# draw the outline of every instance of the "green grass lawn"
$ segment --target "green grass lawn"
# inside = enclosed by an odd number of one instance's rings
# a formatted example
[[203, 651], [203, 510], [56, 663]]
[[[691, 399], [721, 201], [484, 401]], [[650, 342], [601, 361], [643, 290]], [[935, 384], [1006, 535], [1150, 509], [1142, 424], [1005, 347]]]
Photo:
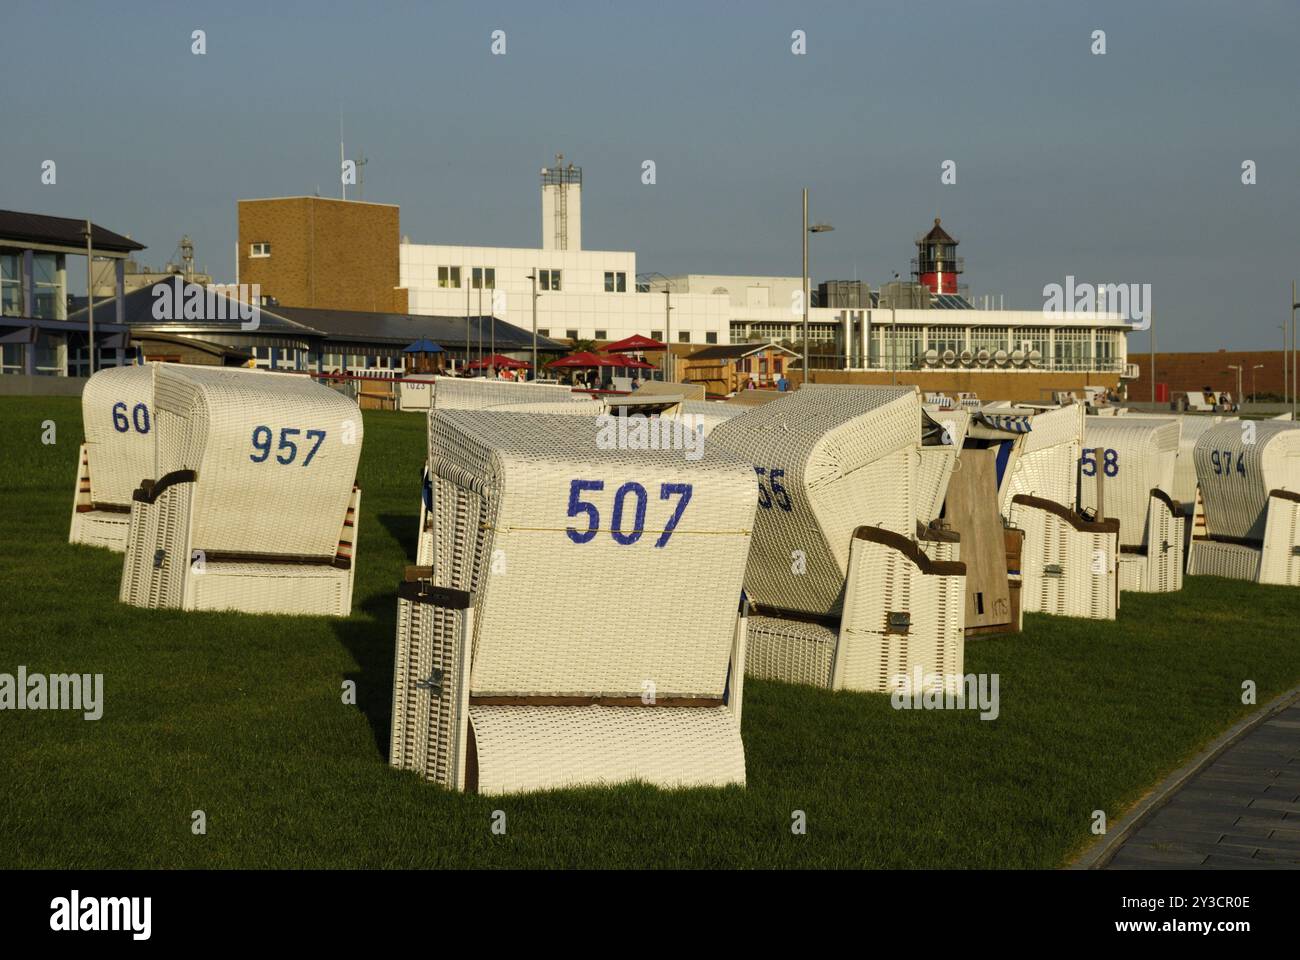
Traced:
[[[0, 867], [1055, 867], [1089, 843], [1092, 810], [1104, 809], [1112, 823], [1155, 782], [1252, 709], [1240, 703], [1243, 680], [1256, 682], [1260, 704], [1300, 681], [1300, 593], [1207, 577], [1190, 579], [1181, 595], [1125, 595], [1117, 624], [1028, 616], [1023, 635], [968, 644], [965, 669], [1000, 674], [1001, 716], [986, 723], [973, 711], [894, 711], [887, 698], [748, 681], [743, 723], [749, 787], [677, 792], [635, 786], [492, 798], [452, 794], [387, 767], [396, 583], [414, 552], [424, 417], [368, 411], [360, 477], [363, 494], [354, 613], [347, 621], [143, 610], [117, 603], [121, 555], [66, 543], [81, 425], [78, 399], [4, 398], [0, 400], [2, 522], [0, 526], [0, 671], [103, 673], [106, 703], [101, 721], [50, 711], [0, 712]], [[356, 680], [358, 705], [342, 703], [342, 683]], [[794, 810], [806, 811], [807, 835], [791, 834]], [[506, 835], [491, 833], [492, 811], [506, 811]], [[57, 424], [57, 444], [40, 443], [45, 419]], [[206, 836], [190, 831], [194, 810], [207, 814]]]

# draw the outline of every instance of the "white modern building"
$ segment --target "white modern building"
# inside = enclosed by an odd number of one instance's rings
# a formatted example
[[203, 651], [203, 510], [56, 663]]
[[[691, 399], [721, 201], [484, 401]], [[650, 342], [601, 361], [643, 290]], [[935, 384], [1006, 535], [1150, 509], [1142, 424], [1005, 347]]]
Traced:
[[[538, 333], [551, 339], [613, 341], [636, 333], [677, 344], [709, 345], [772, 340], [800, 343], [804, 339], [801, 277], [709, 274], [653, 275], [639, 287], [635, 252], [583, 250], [581, 244], [581, 169], [557, 156], [555, 165], [541, 170], [541, 244], [537, 249], [401, 243], [399, 285], [406, 288], [410, 313], [442, 316], [492, 314], [526, 330], [531, 329], [535, 288]], [[1117, 312], [1048, 313], [1038, 310], [979, 310], [960, 294], [957, 282], [965, 264], [956, 255], [957, 242], [936, 222], [931, 232], [917, 239], [913, 290], [929, 309], [892, 308], [874, 291], [855, 301], [861, 307], [811, 306], [807, 312], [810, 364], [820, 369], [982, 372], [1028, 370], [1112, 374], [1127, 379], [1137, 376], [1127, 357], [1128, 318]]]
[[532, 329], [534, 276], [538, 334], [560, 340], [588, 339], [611, 342], [637, 333], [677, 344], [724, 344], [729, 342], [731, 307], [727, 295], [638, 292], [636, 254], [630, 251], [597, 251], [581, 249], [581, 169], [571, 164], [565, 167], [560, 156], [555, 167], [542, 170], [542, 245], [538, 248], [476, 247], [402, 242], [399, 255], [400, 285], [408, 290], [408, 311], [423, 315], [489, 314], [526, 329]]

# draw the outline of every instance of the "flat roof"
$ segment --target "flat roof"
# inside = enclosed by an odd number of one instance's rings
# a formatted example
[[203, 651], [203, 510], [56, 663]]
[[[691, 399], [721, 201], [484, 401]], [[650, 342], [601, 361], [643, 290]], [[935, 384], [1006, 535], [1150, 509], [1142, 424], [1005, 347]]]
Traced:
[[293, 196], [237, 199], [237, 203], [269, 202], [289, 200], [307, 200], [368, 205], [385, 206], [399, 208], [400, 204], [383, 203], [371, 201], [326, 197], [311, 195], [297, 195]]

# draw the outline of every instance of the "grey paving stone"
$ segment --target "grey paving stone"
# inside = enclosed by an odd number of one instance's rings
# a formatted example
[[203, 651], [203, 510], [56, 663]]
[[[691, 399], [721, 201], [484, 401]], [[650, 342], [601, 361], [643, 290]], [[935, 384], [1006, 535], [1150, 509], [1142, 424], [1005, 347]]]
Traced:
[[[1131, 847], [1137, 852], [1177, 854], [1184, 853], [1206, 856], [1213, 854], [1244, 857], [1248, 858], [1255, 855], [1262, 847], [1258, 846], [1248, 838], [1246, 843], [1237, 843], [1221, 842], [1204, 839], [1194, 841], [1149, 839], [1140, 835], [1125, 842], [1125, 849]], [[1270, 844], [1269, 840], [1259, 839], [1258, 844]], [[1288, 851], [1277, 851], [1282, 855]]]
[[1139, 849], [1130, 850], [1127, 842], [1115, 856], [1111, 863], [1117, 866], [1129, 865], [1138, 866], [1147, 866], [1155, 868], [1203, 863], [1207, 855], [1193, 852], [1168, 852]]
[[[1216, 842], [1226, 836], [1226, 831], [1217, 831], [1213, 829], [1189, 829], [1162, 826], [1153, 820], [1143, 825], [1125, 843], [1134, 843], [1138, 841], [1159, 841]], [[1266, 837], [1247, 837], [1244, 842], [1266, 842]], [[1234, 834], [1238, 839], [1233, 842], [1241, 843], [1242, 834]]]
[[1211, 855], [1204, 860], [1203, 867], [1213, 869], [1262, 870], [1289, 869], [1286, 865], [1255, 858], [1242, 858], [1219, 855]]
[[1249, 803], [1249, 808], [1253, 810], [1258, 809], [1262, 809], [1278, 811], [1285, 813], [1293, 813], [1300, 812], [1300, 803], [1262, 798], [1253, 800]]
[[1270, 811], [1260, 811], [1247, 816], [1242, 816], [1235, 822], [1234, 827], [1257, 827], [1275, 829], [1282, 824], [1282, 819], [1285, 815], [1278, 812], [1271, 812], [1276, 814], [1276, 818], [1269, 816]]

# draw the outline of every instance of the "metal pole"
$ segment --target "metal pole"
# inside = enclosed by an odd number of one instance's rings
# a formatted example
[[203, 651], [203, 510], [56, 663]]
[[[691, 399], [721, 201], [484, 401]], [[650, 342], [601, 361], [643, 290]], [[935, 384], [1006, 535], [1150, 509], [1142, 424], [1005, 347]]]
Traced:
[[539, 376], [538, 365], [537, 322], [537, 277], [535, 270], [531, 276], [532, 286], [532, 377], [536, 380]]
[[803, 370], [802, 385], [809, 383], [809, 354], [810, 350], [809, 333], [809, 302], [808, 253], [808, 191], [806, 187], [802, 189], [802, 310]]
[[[495, 364], [495, 317], [494, 312], [490, 321], [490, 348], [489, 355], [493, 360], [493, 364], [491, 368], [493, 378], [497, 376], [497, 368]], [[482, 303], [483, 281], [481, 273], [478, 289], [479, 312], [480, 318], [482, 314]]]
[[470, 310], [470, 291], [468, 285], [466, 288], [466, 302], [465, 325], [466, 336], [465, 345], [465, 358], [462, 364], [462, 374], [468, 373], [467, 368], [471, 355]]
[[1292, 280], [1291, 330], [1291, 361], [1292, 365], [1290, 383], [1291, 383], [1292, 401], [1291, 415], [1292, 421], [1296, 421], [1296, 394], [1297, 374], [1300, 370], [1297, 369], [1296, 354], [1296, 310], [1297, 306], [1296, 293], [1296, 281]]
[[1155, 378], [1156, 374], [1156, 336], [1154, 324], [1154, 310], [1148, 305], [1150, 321], [1150, 368], [1149, 373], [1151, 384], [1151, 402], [1153, 405], [1156, 401], [1156, 382]]
[[896, 309], [891, 304], [891, 323], [890, 327], [891, 339], [891, 385], [896, 385], [896, 377], [897, 367], [896, 360], [897, 348], [896, 325]]
[[665, 381], [674, 382], [675, 378], [675, 365], [671, 345], [671, 288], [665, 280], [666, 313], [665, 317], [666, 325], [665, 330], [667, 347], [664, 360], [665, 372]]
[[[91, 222], [87, 219], [86, 224], [86, 332], [90, 345], [90, 368], [91, 376], [95, 376], [95, 282], [94, 269], [95, 265], [94, 250], [91, 245]], [[35, 346], [30, 348], [35, 351]], [[1295, 296], [1290, 299], [1295, 300]]]

